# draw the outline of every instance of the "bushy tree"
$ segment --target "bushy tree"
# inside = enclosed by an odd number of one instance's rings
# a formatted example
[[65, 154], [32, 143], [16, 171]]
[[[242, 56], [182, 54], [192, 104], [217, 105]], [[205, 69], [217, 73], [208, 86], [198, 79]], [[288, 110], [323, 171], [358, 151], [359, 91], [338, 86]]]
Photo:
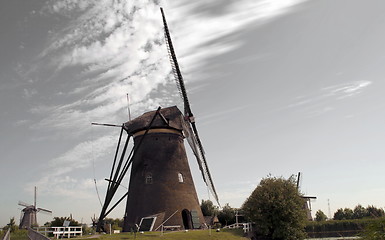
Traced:
[[117, 219], [109, 218], [105, 218], [104, 221], [104, 223], [108, 225], [111, 224], [112, 230], [122, 230], [123, 226], [123, 219], [115, 218]]
[[218, 219], [222, 226], [224, 226], [229, 225], [235, 223], [235, 209], [231, 207], [227, 202], [224, 207], [219, 211], [218, 215]]
[[257, 225], [257, 235], [270, 239], [285, 240], [304, 239], [306, 235], [304, 231], [306, 220], [306, 212], [303, 206], [303, 199], [297, 189], [295, 179], [293, 176], [288, 179], [269, 176], [266, 178], [262, 179], [260, 183], [248, 198], [243, 205], [242, 208], [246, 216]]
[[9, 228], [11, 233], [12, 231], [12, 233], [16, 231], [17, 231], [18, 227], [16, 225], [14, 217], [12, 217], [7, 225], [2, 228], [4, 229], [2, 230], [7, 231]]
[[204, 200], [202, 199], [201, 205], [201, 209], [204, 216], [216, 216], [218, 213], [218, 207], [216, 206], [214, 206], [213, 202], [210, 200]]
[[385, 216], [385, 213], [383, 209], [374, 207], [375, 206], [371, 205], [366, 208], [368, 217], [373, 217], [377, 218]]
[[350, 208], [345, 208], [343, 209], [341, 208], [336, 211], [333, 218], [335, 220], [347, 220], [354, 219], [371, 218], [375, 218], [384, 217], [385, 213], [383, 209], [381, 208], [377, 208], [372, 205], [370, 205], [366, 208], [362, 207], [359, 203], [352, 211]]
[[318, 210], [316, 213], [315, 218], [316, 221], [325, 221], [327, 220], [327, 216], [325, 214], [322, 210]]
[[361, 219], [368, 216], [368, 211], [363, 206], [359, 204], [359, 205], [356, 206], [353, 211], [353, 219]]
[[348, 220], [353, 219], [353, 210], [352, 210], [349, 208], [343, 208], [345, 209], [339, 208], [334, 214], [334, 215], [333, 219], [336, 220]]
[[45, 223], [44, 226], [57, 227], [63, 226], [65, 220], [70, 221], [70, 226], [80, 226], [81, 224], [75, 220], [70, 217], [54, 217], [53, 221]]

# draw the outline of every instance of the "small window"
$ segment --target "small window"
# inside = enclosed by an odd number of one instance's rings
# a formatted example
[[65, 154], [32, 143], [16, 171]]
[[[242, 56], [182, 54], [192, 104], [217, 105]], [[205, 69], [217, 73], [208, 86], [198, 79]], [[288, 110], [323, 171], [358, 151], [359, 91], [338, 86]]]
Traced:
[[178, 179], [181, 184], [182, 182], [183, 184], [184, 180], [182, 173], [178, 173]]
[[153, 180], [152, 178], [152, 174], [151, 173], [147, 173], [146, 175], [145, 182], [147, 184], [152, 184]]

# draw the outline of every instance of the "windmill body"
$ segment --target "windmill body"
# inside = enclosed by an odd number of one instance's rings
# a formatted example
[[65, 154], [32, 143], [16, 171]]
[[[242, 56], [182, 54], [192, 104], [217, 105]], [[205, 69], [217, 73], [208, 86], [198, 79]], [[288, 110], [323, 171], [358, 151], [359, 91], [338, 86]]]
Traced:
[[[144, 218], [154, 218], [153, 229], [158, 228], [166, 219], [165, 226], [179, 226], [183, 229], [201, 228], [204, 223], [204, 219], [200, 207], [184, 146], [184, 134], [188, 132], [187, 127], [184, 122], [183, 116], [177, 107], [170, 107], [161, 109], [158, 116], [154, 119], [152, 126], [145, 137], [133, 160], [131, 172], [124, 224], [124, 231], [129, 231]], [[134, 136], [134, 145], [137, 145], [143, 137], [145, 129], [155, 113], [154, 111], [145, 114], [125, 124], [126, 131]]]
[[25, 207], [23, 208], [21, 212], [21, 216], [19, 228], [22, 229], [26, 229], [37, 225], [37, 213], [40, 212], [48, 214], [51, 214], [52, 212], [53, 211], [41, 208], [37, 208], [36, 205], [36, 199], [37, 189], [35, 186], [34, 195], [34, 203], [33, 205], [25, 203], [26, 202], [19, 201], [18, 205]]
[[23, 209], [22, 212], [21, 220], [19, 228], [21, 229], [25, 228], [29, 228], [32, 226], [38, 225], [37, 224], [37, 209], [32, 205], [33, 206], [28, 206]]
[[[103, 219], [127, 196], [126, 210], [124, 216], [124, 224], [123, 231], [129, 231], [133, 230], [148, 231], [156, 230], [163, 226], [170, 226], [182, 229], [194, 229], [204, 227], [205, 221], [202, 214], [189, 166], [183, 139], [186, 138], [195, 156], [204, 181], [218, 203], [218, 198], [207, 163], [202, 145], [188, 99], [187, 94], [171, 40], [163, 10], [161, 9], [165, 33], [165, 38], [176, 82], [182, 98], [184, 106], [183, 113], [175, 106], [148, 112], [122, 125], [119, 139], [110, 176], [105, 199], [98, 222], [97, 232], [103, 228]], [[131, 172], [128, 192], [122, 197], [108, 210], [114, 196], [130, 166]], [[122, 150], [119, 152], [123, 131], [127, 132], [127, 139]], [[128, 142], [132, 136], [135, 145], [126, 157]], [[111, 124], [96, 124], [102, 125], [118, 127]]]

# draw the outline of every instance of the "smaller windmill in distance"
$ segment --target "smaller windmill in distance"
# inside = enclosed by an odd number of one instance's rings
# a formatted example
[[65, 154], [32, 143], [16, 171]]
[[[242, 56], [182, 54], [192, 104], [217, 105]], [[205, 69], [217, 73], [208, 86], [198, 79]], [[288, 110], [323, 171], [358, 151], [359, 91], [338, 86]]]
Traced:
[[37, 225], [37, 212], [40, 212], [48, 214], [52, 214], [52, 211], [50, 210], [45, 209], [41, 208], [36, 208], [36, 198], [37, 188], [35, 185], [34, 192], [34, 203], [33, 205], [25, 203], [26, 202], [19, 201], [18, 205], [25, 207], [22, 209], [21, 214], [19, 229], [29, 228], [33, 226]]

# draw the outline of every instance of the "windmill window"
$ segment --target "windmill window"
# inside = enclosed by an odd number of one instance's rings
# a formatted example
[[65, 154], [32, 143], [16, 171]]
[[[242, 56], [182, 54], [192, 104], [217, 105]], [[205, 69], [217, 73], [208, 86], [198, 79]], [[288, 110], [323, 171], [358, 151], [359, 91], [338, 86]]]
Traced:
[[153, 183], [152, 174], [150, 173], [149, 172], [146, 176], [145, 181], [146, 184], [152, 184]]
[[182, 182], [183, 184], [184, 180], [182, 173], [178, 173], [178, 179], [181, 184]]

